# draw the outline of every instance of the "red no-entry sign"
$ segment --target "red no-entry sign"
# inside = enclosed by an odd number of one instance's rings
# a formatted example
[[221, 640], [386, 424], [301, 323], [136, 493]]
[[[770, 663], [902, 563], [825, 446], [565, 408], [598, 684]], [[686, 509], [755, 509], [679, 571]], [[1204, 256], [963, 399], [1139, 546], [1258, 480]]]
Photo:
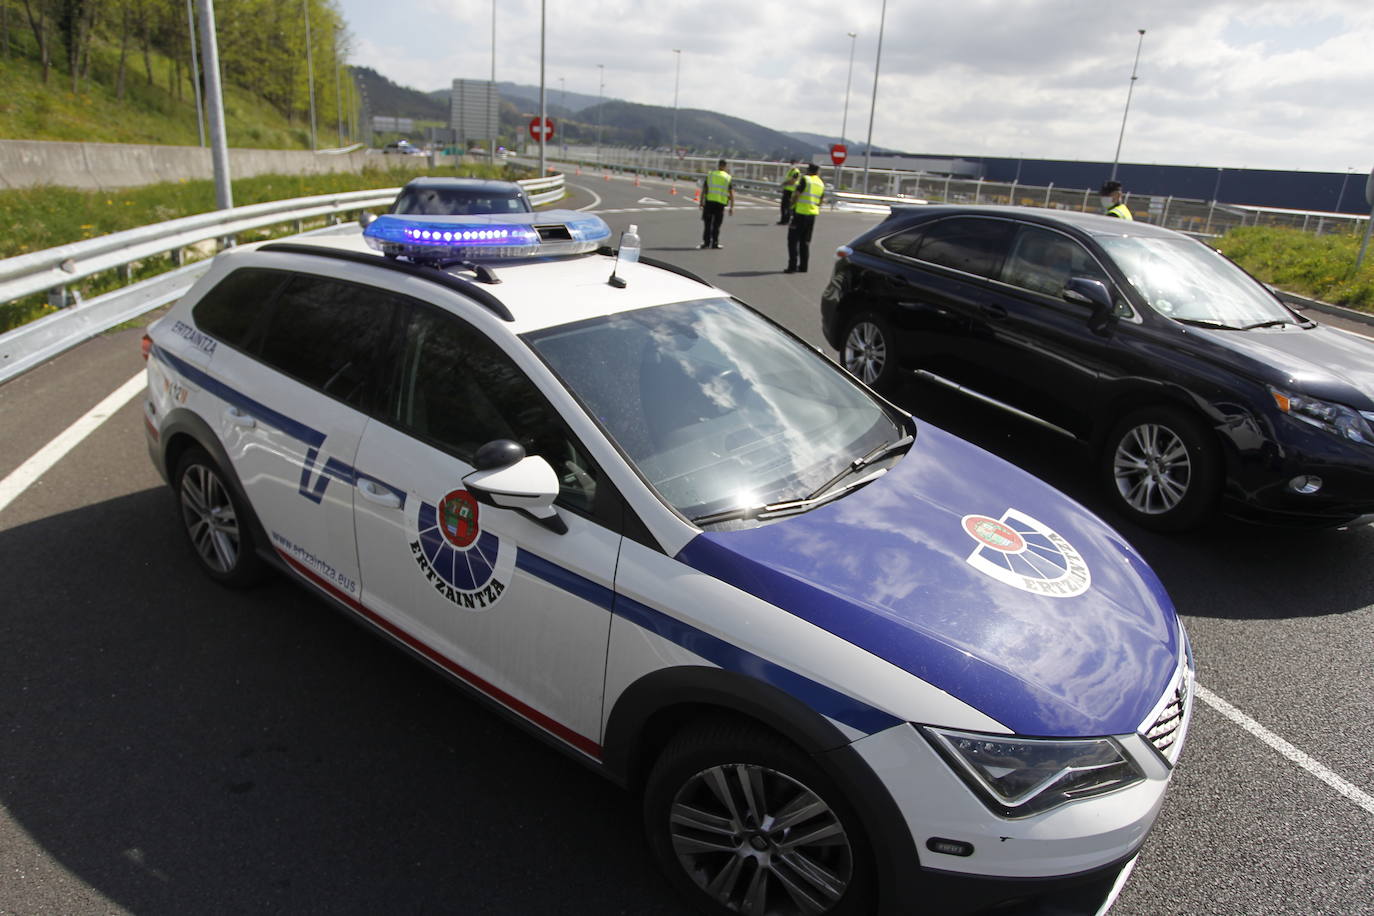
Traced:
[[541, 132], [540, 120], [537, 116], [529, 122], [529, 131], [531, 138], [537, 141], [541, 139], [541, 133], [546, 141], [553, 138], [554, 133], [554, 124], [552, 120], [546, 117], [543, 120], [543, 126]]
[[835, 144], [829, 149], [833, 164], [837, 166], [843, 164], [847, 157], [847, 147], [842, 144]]

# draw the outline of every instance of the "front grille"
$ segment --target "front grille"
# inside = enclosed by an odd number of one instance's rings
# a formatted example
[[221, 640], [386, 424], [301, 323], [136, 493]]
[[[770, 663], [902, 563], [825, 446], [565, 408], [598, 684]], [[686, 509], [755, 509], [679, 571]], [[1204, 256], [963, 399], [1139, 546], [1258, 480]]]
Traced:
[[1181, 745], [1190, 697], [1188, 672], [1184, 669], [1163, 702], [1163, 706], [1155, 718], [1140, 733], [1171, 764], [1176, 762]]

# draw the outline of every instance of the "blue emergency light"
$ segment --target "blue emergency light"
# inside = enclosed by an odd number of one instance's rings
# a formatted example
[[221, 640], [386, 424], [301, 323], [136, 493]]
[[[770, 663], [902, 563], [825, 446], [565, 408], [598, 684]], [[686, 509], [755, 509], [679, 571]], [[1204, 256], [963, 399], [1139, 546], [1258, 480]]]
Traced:
[[596, 250], [611, 237], [610, 227], [598, 216], [567, 210], [557, 210], [534, 213], [468, 215], [456, 216], [387, 214], [376, 217], [364, 230], [364, 236], [371, 247], [391, 256], [400, 256], [419, 261], [492, 260], [580, 254]]

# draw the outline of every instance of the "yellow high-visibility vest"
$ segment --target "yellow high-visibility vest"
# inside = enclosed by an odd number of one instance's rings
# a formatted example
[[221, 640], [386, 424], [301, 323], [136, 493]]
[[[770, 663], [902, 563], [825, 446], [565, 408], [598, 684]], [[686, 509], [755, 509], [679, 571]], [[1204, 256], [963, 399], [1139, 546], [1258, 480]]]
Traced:
[[709, 202], [728, 203], [729, 197], [728, 191], [732, 180], [730, 174], [723, 170], [717, 170], [709, 173], [707, 177], [707, 190], [705, 199]]
[[1133, 215], [1124, 202], [1119, 203], [1108, 209], [1106, 215], [1123, 219], [1133, 221]]
[[821, 199], [824, 191], [824, 183], [817, 175], [807, 175], [802, 178], [794, 200], [794, 212], [801, 215], [815, 215], [819, 213]]
[[786, 190], [794, 190], [801, 176], [801, 171], [797, 168], [793, 166], [786, 174], [782, 187]]

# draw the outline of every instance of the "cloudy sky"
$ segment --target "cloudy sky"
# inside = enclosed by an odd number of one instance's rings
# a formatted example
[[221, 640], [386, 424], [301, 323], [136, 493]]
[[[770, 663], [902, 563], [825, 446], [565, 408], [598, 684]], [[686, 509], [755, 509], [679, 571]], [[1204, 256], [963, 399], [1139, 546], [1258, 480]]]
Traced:
[[[873, 143], [910, 152], [1111, 161], [1115, 150], [1140, 29], [1146, 29], [1121, 155], [1124, 162], [1365, 172], [1374, 164], [1374, 2], [1367, 0], [1034, 0], [888, 0]], [[546, 83], [553, 99], [563, 79], [568, 91], [597, 94], [599, 64], [605, 64], [605, 96], [648, 104], [673, 105], [675, 48], [682, 50], [679, 107], [715, 110], [782, 130], [840, 134], [851, 45], [847, 32], [857, 33], [846, 135], [851, 141], [867, 136], [882, 0], [754, 0], [748, 4], [707, 0], [547, 0]], [[492, 0], [337, 0], [353, 36], [353, 62], [372, 67], [402, 85], [429, 91], [449, 85], [453, 78], [488, 79], [492, 69]], [[498, 0], [496, 6], [496, 79], [534, 85], [539, 81], [539, 0]]]

